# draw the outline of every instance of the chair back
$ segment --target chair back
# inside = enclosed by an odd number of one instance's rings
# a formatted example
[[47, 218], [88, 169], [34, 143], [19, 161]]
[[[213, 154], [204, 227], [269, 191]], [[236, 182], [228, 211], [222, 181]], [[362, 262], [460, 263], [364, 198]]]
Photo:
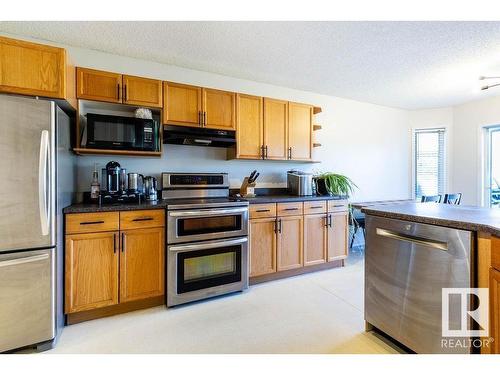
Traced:
[[456, 193], [452, 194], [445, 194], [444, 197], [443, 203], [447, 204], [458, 205], [460, 204], [462, 193]]
[[440, 195], [437, 195], [433, 196], [422, 196], [421, 201], [422, 203], [427, 202], [431, 202], [440, 203], [441, 201], [442, 196]]

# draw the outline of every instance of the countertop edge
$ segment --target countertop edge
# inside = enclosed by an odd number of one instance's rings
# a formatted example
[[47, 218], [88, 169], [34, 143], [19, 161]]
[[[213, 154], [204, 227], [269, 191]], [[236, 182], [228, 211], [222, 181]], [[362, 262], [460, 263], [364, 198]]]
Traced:
[[362, 208], [362, 212], [369, 215], [416, 222], [425, 224], [436, 225], [458, 229], [480, 232], [486, 232], [500, 237], [500, 228], [485, 224], [461, 221], [424, 216], [418, 216], [409, 214], [393, 212], [383, 211], [366, 207], [367, 208]]

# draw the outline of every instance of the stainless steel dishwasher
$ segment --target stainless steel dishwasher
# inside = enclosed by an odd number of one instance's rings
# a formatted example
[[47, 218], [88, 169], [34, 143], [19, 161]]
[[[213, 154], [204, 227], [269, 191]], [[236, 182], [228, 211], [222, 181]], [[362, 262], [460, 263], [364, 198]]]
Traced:
[[[471, 287], [473, 265], [472, 248], [473, 234], [468, 231], [366, 215], [366, 229], [367, 235], [365, 261], [365, 321], [390, 336], [417, 353], [470, 353], [468, 348], [450, 348], [442, 347], [442, 288], [464, 288]], [[460, 326], [460, 300], [450, 299], [450, 326]]]

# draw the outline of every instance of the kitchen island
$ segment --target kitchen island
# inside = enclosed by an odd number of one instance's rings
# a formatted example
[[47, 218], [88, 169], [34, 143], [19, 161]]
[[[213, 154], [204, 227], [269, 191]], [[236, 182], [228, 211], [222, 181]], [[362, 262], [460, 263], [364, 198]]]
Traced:
[[[368, 327], [373, 326], [383, 331], [417, 352], [458, 352], [443, 347], [441, 342], [437, 345], [437, 339], [441, 339], [441, 298], [442, 288], [489, 288], [489, 336], [494, 341], [488, 340], [480, 348], [472, 348], [472, 352], [500, 353], [499, 321], [500, 315], [499, 295], [500, 285], [500, 210], [482, 208], [470, 206], [458, 206], [430, 203], [402, 203], [398, 204], [365, 207], [361, 210], [366, 214], [367, 232], [366, 254], [365, 317]], [[387, 314], [390, 309], [392, 321], [382, 317]], [[460, 352], [470, 352], [469, 348], [462, 348]], [[460, 315], [449, 318], [460, 320]], [[429, 336], [435, 333], [435, 337], [431, 340]]]

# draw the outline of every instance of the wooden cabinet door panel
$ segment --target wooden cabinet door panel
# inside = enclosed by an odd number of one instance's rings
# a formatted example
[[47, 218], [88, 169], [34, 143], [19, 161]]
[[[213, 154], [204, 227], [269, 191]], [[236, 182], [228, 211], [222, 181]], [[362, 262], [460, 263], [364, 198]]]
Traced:
[[500, 354], [500, 286], [500, 272], [493, 268], [490, 268], [489, 295], [489, 325], [490, 335], [494, 340], [491, 344], [490, 354]]
[[162, 295], [164, 291], [164, 228], [152, 228], [150, 229], [141, 229], [129, 230], [121, 232], [120, 276], [120, 303], [151, 297]]
[[325, 263], [327, 258], [327, 232], [328, 234], [327, 223], [328, 217], [324, 214], [316, 214], [312, 215], [304, 215], [304, 266], [313, 265], [323, 263]]
[[330, 261], [347, 258], [348, 253], [348, 212], [334, 212], [336, 213], [329, 213], [331, 224], [328, 229], [328, 261]]
[[241, 94], [236, 94], [236, 111], [237, 117], [236, 124], [237, 150], [236, 157], [244, 159], [259, 159], [262, 157], [263, 135], [263, 98], [259, 97]]
[[101, 233], [94, 233], [66, 235], [65, 262], [65, 312], [70, 313], [88, 310], [111, 305], [118, 304], [118, 261], [119, 257], [118, 244], [118, 232], [105, 232]]
[[276, 272], [276, 252], [277, 248], [276, 243], [276, 227], [277, 223], [275, 218], [266, 218], [262, 219], [255, 219], [250, 221], [250, 229], [249, 233], [250, 243], [250, 277], [258, 276], [271, 273]]
[[117, 73], [107, 72], [79, 67], [77, 70], [77, 98], [84, 99], [117, 103], [122, 103], [122, 75]]
[[279, 217], [278, 222], [277, 263], [277, 270], [281, 271], [303, 267], [303, 216], [289, 216], [287, 217]]
[[202, 92], [204, 117], [204, 126], [208, 128], [226, 130], [235, 130], [236, 126], [235, 114], [236, 110], [236, 94], [232, 92], [203, 88]]
[[192, 126], [197, 127], [201, 126], [202, 98], [201, 100], [202, 89], [199, 87], [169, 82], [164, 82], [163, 96], [163, 123], [182, 126]]
[[313, 129], [312, 125], [313, 107], [309, 105], [289, 102], [288, 134], [289, 157], [293, 160], [312, 160], [312, 135]]
[[288, 117], [288, 102], [286, 101], [264, 98], [264, 144], [267, 148], [266, 151], [267, 159], [282, 160], [287, 159], [287, 139]]
[[163, 100], [162, 99], [162, 82], [159, 80], [149, 79], [147, 78], [123, 75], [123, 103], [133, 105], [152, 107], [162, 107]]
[[65, 98], [66, 90], [66, 57], [64, 49], [55, 47], [0, 37], [0, 91], [3, 92], [52, 97], [57, 98]]

